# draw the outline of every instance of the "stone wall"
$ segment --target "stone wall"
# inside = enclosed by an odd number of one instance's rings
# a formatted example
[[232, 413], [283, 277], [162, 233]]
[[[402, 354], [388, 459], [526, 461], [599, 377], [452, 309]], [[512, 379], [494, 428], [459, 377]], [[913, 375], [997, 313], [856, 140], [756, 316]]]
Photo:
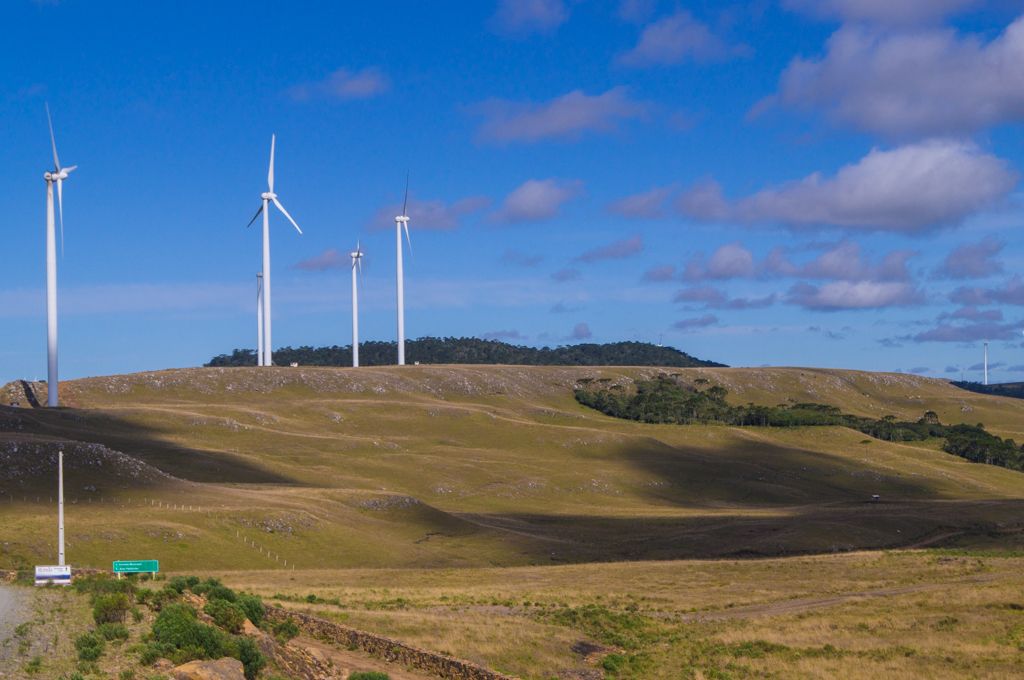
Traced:
[[267, 606], [267, 619], [278, 622], [291, 618], [302, 632], [312, 637], [362, 651], [372, 656], [426, 672], [447, 680], [516, 680], [511, 676], [489, 670], [474, 663], [419, 649], [393, 639], [359, 630], [310, 615], [275, 607]]

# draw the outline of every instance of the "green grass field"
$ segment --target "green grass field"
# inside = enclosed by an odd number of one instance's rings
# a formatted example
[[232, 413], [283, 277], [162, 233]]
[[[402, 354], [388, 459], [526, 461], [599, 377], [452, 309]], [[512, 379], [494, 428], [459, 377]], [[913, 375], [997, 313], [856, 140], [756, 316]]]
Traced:
[[[0, 412], [0, 568], [49, 563], [55, 552], [55, 449], [66, 447], [68, 557], [74, 565], [104, 567], [115, 559], [157, 558], [168, 571], [222, 573], [269, 594], [313, 593], [370, 603], [334, 608], [351, 622], [480, 660], [529, 677], [550, 677], [550, 669], [586, 666], [569, 648], [580, 638], [618, 639], [578, 612], [560, 611], [587, 604], [642, 615], [618, 673], [623, 677], [739, 677], [783, 673], [788, 664], [814, 677], [839, 667], [843, 676], [868, 677], [867, 671], [932, 671], [940, 652], [915, 646], [919, 657], [900, 656], [895, 628], [868, 645], [849, 647], [846, 629], [804, 631], [797, 611], [774, 637], [763, 615], [692, 622], [687, 613], [827, 595], [835, 590], [830, 570], [840, 570], [849, 593], [913, 583], [944, 584], [971, 603], [973, 566], [947, 580], [937, 552], [859, 553], [877, 574], [858, 582], [850, 551], [910, 548], [1004, 551], [1021, 545], [1024, 475], [946, 455], [938, 442], [886, 443], [843, 428], [785, 429], [652, 425], [609, 418], [575, 403], [571, 388], [582, 377], [622, 380], [654, 376], [660, 369], [469, 366], [409, 366], [381, 368], [190, 369], [79, 380], [61, 385], [65, 409], [30, 409], [20, 384], [5, 387], [0, 399], [23, 405]], [[934, 409], [944, 423], [981, 422], [995, 434], [1024, 441], [1024, 402], [962, 391], [941, 380], [831, 369], [665, 369], [725, 386], [734, 404], [819, 401], [858, 415], [915, 419]], [[881, 598], [869, 596], [862, 614], [848, 615], [854, 629], [888, 606], [927, 607], [942, 591], [922, 590]], [[953, 669], [976, 659], [997, 678], [1004, 646], [961, 637]], [[1001, 625], [1018, 614], [972, 603], [958, 621], [989, 615]], [[523, 651], [504, 655], [494, 633], [521, 630]], [[1018, 557], [986, 558], [985, 568], [1009, 574]], [[408, 611], [380, 609], [372, 603], [398, 597], [412, 602]], [[525, 600], [544, 602], [547, 612], [524, 611]], [[855, 651], [835, 659], [825, 645]], [[673, 661], [651, 666], [660, 655]]]

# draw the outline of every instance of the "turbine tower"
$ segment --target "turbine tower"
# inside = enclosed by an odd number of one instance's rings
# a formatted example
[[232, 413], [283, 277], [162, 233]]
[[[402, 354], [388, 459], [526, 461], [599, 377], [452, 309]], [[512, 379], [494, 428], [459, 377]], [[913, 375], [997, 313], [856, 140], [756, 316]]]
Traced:
[[409, 180], [407, 175], [407, 179], [402, 214], [395, 217], [396, 231], [396, 250], [397, 302], [397, 365], [405, 365], [405, 339], [404, 316], [404, 282], [402, 233], [404, 228], [406, 240], [409, 244], [409, 248], [411, 253], [411, 242], [408, 229], [409, 218], [407, 214], [407, 205]]
[[263, 318], [263, 277], [262, 272], [256, 273], [257, 291], [257, 329], [258, 333], [257, 350], [258, 367], [264, 365], [264, 341]]
[[358, 241], [356, 250], [350, 253], [352, 261], [352, 367], [359, 367], [359, 338], [358, 315], [358, 275], [361, 274], [362, 262], [364, 254]]
[[989, 385], [988, 357], [988, 352], [989, 342], [985, 340], [984, 345], [984, 385]]
[[270, 261], [269, 207], [271, 201], [294, 227], [301, 236], [302, 231], [278, 199], [277, 195], [274, 191], [274, 153], [276, 136], [272, 134], [272, 139], [268, 175], [268, 190], [261, 194], [262, 204], [247, 226], [251, 226], [262, 212], [263, 218], [263, 232], [262, 239], [263, 251], [262, 286], [263, 346], [263, 366], [272, 366], [271, 280]]
[[47, 295], [47, 378], [48, 390], [47, 403], [48, 407], [57, 407], [59, 403], [58, 392], [58, 337], [57, 314], [57, 276], [56, 243], [53, 195], [53, 188], [56, 183], [61, 227], [61, 248], [63, 252], [62, 183], [77, 166], [62, 168], [59, 161], [48, 103], [46, 108], [54, 165], [54, 169], [43, 174], [47, 184], [46, 227]]

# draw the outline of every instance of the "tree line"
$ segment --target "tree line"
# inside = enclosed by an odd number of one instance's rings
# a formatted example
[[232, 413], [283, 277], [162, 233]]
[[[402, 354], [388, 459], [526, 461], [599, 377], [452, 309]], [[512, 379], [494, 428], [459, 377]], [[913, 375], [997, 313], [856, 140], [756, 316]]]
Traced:
[[[406, 342], [407, 363], [436, 364], [490, 364], [572, 366], [620, 366], [715, 367], [723, 364], [698, 359], [675, 348], [634, 341], [601, 344], [591, 343], [540, 348], [510, 344], [503, 341], [461, 337], [424, 337]], [[273, 358], [276, 365], [335, 366], [352, 366], [352, 345], [324, 347], [284, 347], [274, 351]], [[364, 366], [392, 365], [396, 362], [397, 342], [369, 341], [359, 343], [360, 364]], [[229, 354], [218, 355], [205, 365], [210, 367], [252, 366], [256, 364], [256, 351], [249, 349], [235, 349]]]
[[835, 406], [813, 403], [801, 403], [764, 406], [752, 404], [734, 406], [727, 403], [728, 390], [701, 377], [689, 385], [675, 376], [664, 375], [653, 379], [637, 381], [631, 389], [607, 379], [581, 379], [574, 393], [578, 402], [611, 416], [644, 422], [677, 424], [714, 423], [741, 426], [771, 427], [838, 426], [851, 428], [874, 438], [887, 441], [921, 441], [931, 438], [944, 438], [943, 450], [973, 462], [985, 463], [1020, 471], [1024, 470], [1024, 447], [1020, 447], [1011, 439], [1003, 439], [986, 431], [983, 424], [943, 425], [934, 411], [928, 411], [917, 421], [899, 421], [893, 415], [877, 419], [845, 414]]

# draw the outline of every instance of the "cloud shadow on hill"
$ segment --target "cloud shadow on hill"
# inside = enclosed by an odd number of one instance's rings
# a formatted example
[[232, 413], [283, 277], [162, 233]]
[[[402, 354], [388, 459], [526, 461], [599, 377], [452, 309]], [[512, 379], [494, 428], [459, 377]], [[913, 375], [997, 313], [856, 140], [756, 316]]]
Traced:
[[67, 408], [53, 409], [34, 408], [30, 409], [0, 407], [0, 438], [5, 430], [16, 434], [97, 443], [141, 460], [166, 473], [188, 481], [208, 483], [293, 484], [297, 481], [257, 465], [236, 454], [185, 447], [166, 440], [158, 429], [98, 411]]

